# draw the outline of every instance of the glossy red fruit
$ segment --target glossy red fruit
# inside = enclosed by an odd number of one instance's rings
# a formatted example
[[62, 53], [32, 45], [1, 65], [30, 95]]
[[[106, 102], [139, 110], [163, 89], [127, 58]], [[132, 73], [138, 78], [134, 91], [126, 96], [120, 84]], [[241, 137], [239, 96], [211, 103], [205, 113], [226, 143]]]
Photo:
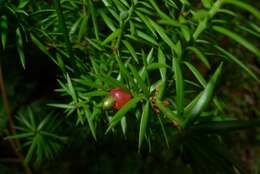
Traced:
[[130, 93], [126, 91], [119, 87], [115, 88], [114, 88], [110, 91], [109, 95], [113, 97], [115, 101], [113, 105], [113, 108], [117, 110], [118, 110], [124, 105], [131, 99], [131, 97]]

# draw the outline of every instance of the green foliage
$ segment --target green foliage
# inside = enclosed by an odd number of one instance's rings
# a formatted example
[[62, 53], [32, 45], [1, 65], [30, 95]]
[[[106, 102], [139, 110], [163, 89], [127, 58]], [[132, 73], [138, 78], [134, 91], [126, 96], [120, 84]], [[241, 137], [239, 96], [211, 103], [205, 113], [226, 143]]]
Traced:
[[23, 148], [27, 148], [28, 150], [25, 157], [25, 163], [33, 161], [37, 164], [41, 163], [45, 159], [49, 159], [53, 158], [56, 153], [60, 151], [61, 147], [61, 143], [64, 143], [67, 139], [66, 137], [60, 136], [56, 134], [56, 132], [60, 122], [55, 117], [55, 115], [51, 113], [45, 116], [42, 120], [38, 120], [31, 108], [28, 108], [23, 111], [20, 111], [16, 117], [18, 121], [16, 128], [17, 132], [16, 135], [11, 135], [6, 137], [7, 140], [14, 139], [19, 139], [23, 141]]
[[[11, 40], [15, 38], [15, 46], [22, 66], [26, 69], [26, 45], [32, 45], [53, 61], [61, 71], [58, 77], [59, 89], [55, 89], [60, 98], [49, 103], [52, 109], [57, 108], [60, 115], [66, 114], [66, 118], [58, 118], [69, 120], [75, 129], [82, 129], [86, 127], [96, 142], [112, 133], [114, 136], [122, 134], [128, 139], [131, 133], [135, 133], [136, 147], [140, 153], [146, 148], [153, 149], [158, 138], [164, 139], [167, 147], [180, 152], [179, 156], [189, 156], [188, 164], [192, 167], [193, 173], [226, 173], [235, 174], [237, 170], [244, 172], [235, 161], [228, 154], [220, 133], [260, 126], [260, 122], [230, 121], [222, 117], [223, 111], [220, 97], [215, 94], [219, 83], [228, 60], [234, 63], [251, 77], [258, 82], [257, 71], [246, 64], [238, 51], [234, 50], [234, 45], [238, 44], [241, 49], [259, 61], [260, 53], [256, 40], [248, 36], [259, 37], [259, 11], [249, 3], [233, 0], [201, 0], [201, 2], [184, 0], [176, 1], [168, 0], [162, 1], [146, 0], [142, 1], [134, 0], [86, 0], [78, 1], [74, 0], [66, 1], [55, 0], [52, 2], [23, 0], [18, 3], [7, 1], [0, 6], [0, 24], [2, 51], [6, 50], [11, 45]], [[52, 113], [39, 120], [32, 110], [28, 109], [17, 116], [17, 134], [8, 136], [7, 139], [20, 139], [25, 147], [26, 157], [24, 161], [28, 162], [34, 159], [38, 163], [47, 158], [53, 157], [60, 149], [60, 144], [67, 139], [56, 134], [57, 120]], [[120, 87], [131, 92], [132, 99], [119, 110], [103, 110], [102, 105], [111, 88]], [[244, 10], [249, 13], [244, 15], [239, 10]], [[157, 126], [162, 132], [157, 132]]]

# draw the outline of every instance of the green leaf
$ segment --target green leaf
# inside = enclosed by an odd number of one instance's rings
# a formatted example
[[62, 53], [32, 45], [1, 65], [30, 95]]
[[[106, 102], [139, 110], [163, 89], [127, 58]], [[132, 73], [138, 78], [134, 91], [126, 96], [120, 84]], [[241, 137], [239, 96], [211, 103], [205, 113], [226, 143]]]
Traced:
[[180, 126], [181, 121], [178, 117], [176, 113], [176, 112], [173, 111], [169, 108], [164, 106], [162, 102], [163, 101], [161, 101], [157, 99], [156, 100], [156, 105], [160, 110], [163, 114], [165, 116], [177, 126]]
[[141, 118], [139, 130], [139, 136], [138, 149], [139, 153], [140, 151], [144, 137], [145, 137], [147, 127], [147, 123], [149, 118], [149, 101], [147, 101], [145, 105], [143, 107], [143, 112]]
[[200, 34], [207, 28], [207, 24], [208, 20], [207, 18], [202, 19], [204, 20], [199, 21], [199, 24], [196, 29], [194, 33], [193, 34], [193, 39], [196, 40], [197, 40]]
[[184, 62], [184, 63], [191, 71], [196, 78], [200, 83], [200, 85], [201, 83], [203, 87], [206, 87], [206, 83], [207, 84], [204, 78], [201, 74], [193, 65], [188, 62]]
[[46, 47], [47, 46], [45, 46], [31, 33], [30, 32], [30, 36], [33, 43], [44, 53], [55, 62], [56, 65], [57, 63], [53, 56], [51, 55]]
[[231, 4], [243, 9], [251, 13], [257, 18], [260, 20], [260, 13], [259, 9], [256, 8], [242, 1], [238, 0], [223, 0], [224, 3]]
[[[36, 152], [37, 156], [36, 163], [40, 162], [40, 158], [42, 160], [44, 157], [43, 156], [46, 151], [44, 147], [45, 146], [43, 141], [44, 141], [42, 137], [43, 136], [39, 136], [36, 138], [38, 138], [36, 147], [37, 146], [38, 146]], [[47, 149], [49, 149], [48, 147]]]
[[[160, 47], [158, 49], [158, 63], [164, 65], [166, 65], [166, 60], [165, 56]], [[160, 70], [161, 78], [163, 81], [166, 81], [166, 67], [162, 67], [158, 70]]]
[[152, 64], [153, 60], [153, 49], [154, 51], [153, 47], [148, 54], [147, 57], [144, 53], [142, 57], [144, 66], [142, 68], [139, 72], [140, 75], [143, 80], [145, 80], [146, 76], [148, 79], [148, 72], [147, 74], [148, 70], [148, 66]]
[[247, 73], [253, 78], [256, 80], [260, 80], [259, 79], [255, 73], [244, 64], [236, 57], [232, 54], [224, 49], [216, 45], [214, 47], [218, 50], [225, 55], [225, 58], [234, 62], [238, 65]]
[[7, 40], [8, 24], [7, 18], [4, 14], [0, 19], [0, 23], [1, 39], [3, 49], [5, 49]]
[[163, 19], [167, 20], [171, 20], [171, 18], [166, 14], [162, 11], [161, 10], [159, 6], [153, 1], [155, 0], [149, 0], [149, 1], [153, 7], [156, 11], [156, 15], [157, 14]]
[[149, 15], [149, 16], [153, 14], [153, 13], [150, 9], [141, 7], [136, 7], [136, 11], [138, 11], [142, 13], [142, 14]]
[[152, 71], [158, 69], [162, 69], [169, 68], [171, 67], [165, 64], [157, 63], [150, 63], [152, 64], [148, 64], [146, 68], [148, 71]]
[[202, 3], [205, 8], [211, 8], [212, 4], [212, 0], [201, 0]]
[[103, 46], [112, 41], [116, 39], [115, 38], [119, 37], [119, 36], [121, 33], [121, 28], [119, 28], [117, 29], [108, 36], [101, 44], [102, 46], [103, 44]]
[[31, 144], [29, 149], [25, 157], [25, 158], [24, 162], [26, 163], [30, 163], [28, 162], [31, 161], [33, 155], [33, 151], [34, 153], [36, 146], [37, 148], [37, 139], [39, 138], [37, 138], [39, 135], [33, 138], [35, 139], [32, 140], [32, 144]]
[[93, 26], [96, 39], [99, 40], [99, 32], [97, 24], [97, 20], [96, 16], [97, 18], [96, 8], [94, 8], [94, 6], [92, 2], [92, 0], [88, 0], [88, 2], [87, 0], [91, 14], [91, 17]]
[[147, 54], [146, 63], [149, 64], [153, 62], [153, 54], [154, 48], [150, 48], [152, 49], [150, 50], [148, 56]]
[[168, 137], [166, 131], [165, 132], [165, 127], [160, 117], [157, 117], [159, 121], [163, 134], [167, 148], [169, 149], [170, 146], [169, 145]]
[[125, 136], [126, 136], [127, 126], [126, 117], [123, 117], [120, 122], [121, 124], [121, 128], [124, 135]]
[[66, 74], [67, 85], [68, 87], [69, 93], [71, 96], [74, 102], [77, 103], [77, 96], [74, 88], [70, 78], [69, 75], [70, 74]]
[[130, 34], [131, 36], [135, 36], [136, 34], [136, 30], [135, 23], [131, 21], [129, 21], [130, 27], [129, 31], [130, 29]]
[[173, 49], [176, 49], [176, 47], [174, 43], [172, 41], [167, 35], [162, 27], [155, 22], [153, 20], [149, 19], [150, 22], [153, 27], [160, 36], [169, 47]]
[[[129, 16], [129, 11], [125, 10], [125, 11], [120, 12], [120, 22], [124, 22], [123, 23], [127, 21]], [[130, 8], [129, 10], [131, 10]]]
[[54, 9], [40, 9], [42, 10], [37, 10], [33, 12], [30, 13], [30, 15], [31, 17], [36, 15], [40, 15], [46, 13], [45, 16], [47, 13], [51, 13], [57, 11]]
[[23, 39], [19, 28], [17, 28], [16, 31], [16, 45], [17, 49], [20, 59], [22, 65], [25, 70], [25, 59], [23, 45]]
[[248, 33], [254, 35], [252, 36], [258, 37], [258, 40], [260, 38], [260, 34], [251, 29], [244, 26], [238, 26], [240, 29]]
[[159, 24], [168, 25], [174, 27], [181, 27], [181, 24], [176, 20], [168, 20], [162, 19], [157, 21], [158, 23]]
[[29, 132], [27, 133], [20, 133], [15, 135], [9, 136], [8, 136], [5, 138], [6, 140], [11, 139], [18, 139], [30, 137], [35, 135], [34, 134], [33, 132]]
[[82, 19], [79, 26], [78, 41], [81, 41], [86, 34], [87, 30], [88, 26], [87, 28], [88, 18], [90, 17], [86, 16], [83, 16], [81, 17]]
[[252, 28], [257, 32], [260, 33], [260, 26], [259, 26], [256, 24], [252, 22], [249, 22], [249, 24], [251, 27]]
[[75, 105], [67, 104], [62, 104], [59, 103], [55, 104], [48, 104], [48, 106], [60, 108], [65, 109], [76, 109], [76, 106]]
[[[206, 81], [199, 71], [191, 64], [187, 62], [184, 62], [185, 64], [190, 70], [196, 78], [205, 89], [207, 84]], [[217, 108], [221, 111], [223, 110], [217, 97], [215, 96], [213, 100], [213, 101]], [[192, 101], [189, 105], [193, 102], [194, 101]], [[200, 93], [199, 95], [201, 95]]]
[[209, 81], [207, 85], [202, 94], [198, 100], [196, 104], [189, 115], [187, 117], [184, 123], [185, 128], [186, 127], [193, 123], [197, 118], [202, 111], [208, 106], [213, 96], [217, 81], [218, 80], [221, 73], [222, 67], [222, 63], [221, 63]]
[[227, 14], [234, 17], [237, 17], [239, 15], [235, 12], [227, 9], [219, 9], [218, 12], [221, 13]]
[[98, 42], [94, 40], [90, 39], [86, 39], [89, 43], [92, 47], [93, 45], [93, 48], [97, 49], [99, 51], [104, 51], [104, 49], [100, 46], [100, 42]]
[[130, 64], [129, 65], [129, 66], [133, 75], [134, 76], [137, 83], [140, 87], [146, 96], [150, 95], [149, 94], [149, 92], [147, 86], [140, 76], [138, 72], [135, 67]]
[[180, 40], [178, 40], [176, 46], [176, 48], [174, 49], [172, 49], [172, 54], [177, 56], [177, 57], [180, 61], [182, 57], [182, 44]]
[[181, 116], [183, 114], [184, 110], [184, 85], [182, 72], [180, 64], [180, 60], [178, 59], [173, 57], [173, 63], [174, 77], [175, 81], [176, 93], [177, 112], [178, 116]]
[[158, 45], [157, 41], [152, 37], [145, 33], [139, 30], [136, 30], [136, 32], [137, 36], [155, 45]]
[[116, 11], [111, 8], [108, 9], [108, 10], [115, 19], [119, 22], [120, 22], [120, 16], [117, 11]]
[[168, 0], [167, 2], [166, 0], [167, 5], [168, 5], [178, 10], [179, 10], [179, 9], [176, 3], [172, 0]]
[[112, 19], [108, 17], [104, 11], [102, 10], [100, 10], [99, 13], [103, 19], [103, 20], [107, 26], [108, 26], [110, 30], [115, 31], [116, 29], [115, 25], [114, 24]]
[[157, 36], [151, 24], [146, 16], [145, 16], [141, 13], [137, 11], [136, 13], [138, 16], [144, 23], [147, 27], [152, 33], [157, 39]]
[[129, 111], [131, 110], [129, 109], [135, 108], [138, 102], [139, 102], [144, 98], [141, 96], [137, 96], [133, 98], [127, 103], [114, 115], [109, 124], [109, 126], [107, 130], [106, 129], [106, 134], [119, 122], [121, 121], [122, 117], [124, 117], [125, 114]]
[[223, 3], [223, 0], [217, 0], [217, 2], [216, 0], [210, 9], [209, 12], [209, 17], [212, 18], [213, 18], [216, 13], [220, 11], [218, 10], [220, 10]]
[[[167, 70], [166, 67], [163, 67], [159, 68], [159, 69], [161, 76], [161, 84], [159, 88], [159, 93], [158, 91], [157, 98], [160, 100], [162, 100], [162, 96], [163, 97], [166, 86], [167, 71], [165, 70]], [[158, 61], [159, 63], [157, 64], [161, 64], [166, 65], [166, 58], [160, 47], [158, 49]], [[148, 65], [149, 66], [152, 64]]]
[[255, 45], [251, 43], [246, 39], [239, 35], [225, 28], [218, 26], [213, 26], [213, 29], [216, 31], [229, 37], [242, 45], [246, 48], [253, 53], [258, 56], [259, 59], [260, 57], [260, 51]]
[[184, 5], [190, 6], [190, 4], [189, 0], [180, 0], [180, 2]]
[[205, 66], [209, 69], [211, 68], [210, 64], [207, 59], [203, 54], [198, 48], [194, 47], [190, 46], [192, 47], [188, 47], [187, 49], [193, 51], [191, 52], [195, 53], [198, 58], [203, 62]]
[[96, 142], [97, 140], [95, 127], [91, 118], [90, 119], [91, 115], [91, 114], [87, 107], [84, 107], [85, 116], [87, 119], [90, 130], [92, 135], [95, 140]]
[[117, 80], [112, 77], [108, 75], [106, 75], [102, 74], [104, 75], [98, 74], [95, 76], [100, 80], [104, 82], [108, 85], [112, 87], [123, 87], [124, 85], [123, 83], [118, 80]]
[[42, 130], [46, 125], [49, 126], [46, 124], [49, 124], [50, 116], [50, 115], [46, 117], [38, 124], [38, 125], [36, 129], [38, 131], [42, 131]]
[[192, 18], [193, 20], [197, 21], [201, 21], [205, 19], [206, 17], [207, 19], [209, 14], [208, 10], [202, 9], [199, 10], [194, 12]]
[[189, 27], [185, 25], [181, 25], [180, 28], [183, 36], [186, 41], [189, 42], [190, 40], [191, 35]]
[[66, 70], [64, 61], [63, 60], [61, 54], [60, 55], [57, 51], [56, 53], [56, 58], [58, 67], [60, 68], [63, 73], [65, 73]]
[[20, 9], [24, 8], [29, 2], [29, 0], [20, 0], [19, 4], [18, 4], [17, 8]]
[[112, 3], [111, 0], [102, 0], [103, 4], [107, 7], [112, 7]]
[[33, 130], [36, 128], [34, 127], [33, 126], [23, 115], [19, 113], [18, 117], [16, 117], [18, 121], [26, 127], [29, 129], [27, 130]]
[[132, 79], [133, 81], [133, 78], [132, 77], [128, 75], [128, 72], [126, 68], [126, 64], [122, 62], [122, 59], [119, 52], [116, 52], [114, 55], [114, 57], [119, 66], [120, 70], [119, 74], [121, 82], [122, 81], [124, 80], [122, 79], [126, 79], [128, 80]]
[[112, 0], [114, 4], [118, 9], [121, 13], [122, 12], [126, 10], [126, 7], [118, 0]]
[[136, 52], [133, 47], [128, 41], [124, 40], [122, 41], [125, 46], [128, 50], [132, 57], [134, 58], [137, 63], [139, 62], [137, 57]]
[[130, 7], [128, 2], [126, 1], [128, 0], [121, 0], [121, 1], [125, 6], [129, 8]]
[[188, 117], [190, 113], [200, 98], [202, 94], [202, 92], [201, 92], [194, 98], [193, 99], [184, 109], [184, 111], [185, 117], [187, 115]]
[[[56, 12], [59, 28], [62, 34], [64, 40], [64, 44], [66, 49], [67, 54], [68, 52], [69, 57], [73, 62], [75, 61], [72, 49], [72, 45], [69, 38], [69, 32], [68, 34], [67, 27], [65, 21], [64, 15], [62, 11], [63, 11], [62, 9], [60, 0], [54, 0], [54, 4]], [[55, 63], [57, 64], [56, 61]]]
[[85, 97], [93, 97], [102, 96], [106, 96], [108, 93], [105, 91], [90, 91], [92, 92], [83, 93], [82, 95]]
[[41, 131], [40, 134], [45, 135], [49, 137], [53, 138], [57, 140], [62, 141], [64, 142], [68, 140], [68, 138], [66, 137], [60, 136], [53, 133], [48, 132], [44, 131]]

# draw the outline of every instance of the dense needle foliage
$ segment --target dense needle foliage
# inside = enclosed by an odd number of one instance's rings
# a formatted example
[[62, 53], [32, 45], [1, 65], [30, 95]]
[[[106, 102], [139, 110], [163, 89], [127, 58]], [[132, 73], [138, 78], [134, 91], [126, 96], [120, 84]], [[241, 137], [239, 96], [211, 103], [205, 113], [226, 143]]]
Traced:
[[[259, 69], [260, 51], [259, 47], [260, 29], [260, 18], [259, 3], [255, 1], [231, 0], [160, 0], [54, 0], [47, 1], [25, 0], [16, 1], [8, 0], [0, 0], [0, 33], [1, 43], [0, 53], [1, 59], [0, 86], [2, 98], [0, 109], [0, 134], [3, 139], [3, 147], [7, 148], [5, 156], [17, 156], [27, 174], [34, 172], [45, 172], [46, 168], [54, 168], [52, 163], [62, 164], [61, 158], [78, 158], [84, 161], [87, 157], [73, 157], [80, 151], [87, 156], [91, 155], [93, 159], [88, 171], [94, 173], [143, 173], [172, 172], [202, 174], [235, 174], [248, 172], [239, 160], [230, 150], [227, 140], [230, 132], [242, 129], [254, 128], [260, 126], [260, 118], [248, 119], [228, 116], [224, 95], [229, 96], [219, 88], [228, 82], [233, 83], [231, 79], [237, 73], [228, 69], [234, 67], [254, 84], [259, 84]], [[112, 108], [104, 109], [104, 102], [113, 88], [119, 88], [129, 92], [131, 99], [118, 110]], [[111, 152], [110, 147], [116, 156], [125, 155], [127, 167], [104, 162], [107, 166], [94, 163], [106, 157], [94, 155]], [[150, 163], [146, 164], [141, 161], [157, 155], [169, 166], [160, 170], [160, 163], [157, 167]], [[40, 85], [36, 85], [29, 80], [23, 79], [22, 74], [27, 73], [26, 77], [37, 79]], [[3, 172], [10, 170], [3, 166]], [[255, 67], [247, 62], [255, 62]], [[116, 161], [120, 162], [120, 157], [116, 157]], [[254, 111], [257, 118], [258, 110]], [[65, 172], [66, 165], [62, 165]], [[49, 169], [50, 173], [56, 169]]]

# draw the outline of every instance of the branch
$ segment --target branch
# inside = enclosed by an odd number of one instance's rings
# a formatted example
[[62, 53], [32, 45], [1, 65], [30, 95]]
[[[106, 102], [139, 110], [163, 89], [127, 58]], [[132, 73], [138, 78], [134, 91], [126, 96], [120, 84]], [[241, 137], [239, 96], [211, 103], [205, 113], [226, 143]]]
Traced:
[[[6, 113], [8, 117], [9, 127], [9, 131], [10, 129], [11, 134], [16, 134], [16, 130], [14, 124], [13, 118], [10, 110], [9, 103], [7, 95], [5, 88], [4, 80], [3, 76], [2, 67], [0, 63], [0, 90], [2, 95], [4, 110]], [[24, 159], [25, 159], [23, 155], [20, 151], [21, 144], [19, 140], [17, 139], [15, 140], [9, 140], [9, 142], [14, 152], [17, 156], [21, 162], [25, 170], [26, 174], [32, 174], [32, 172], [28, 165], [24, 163]]]

